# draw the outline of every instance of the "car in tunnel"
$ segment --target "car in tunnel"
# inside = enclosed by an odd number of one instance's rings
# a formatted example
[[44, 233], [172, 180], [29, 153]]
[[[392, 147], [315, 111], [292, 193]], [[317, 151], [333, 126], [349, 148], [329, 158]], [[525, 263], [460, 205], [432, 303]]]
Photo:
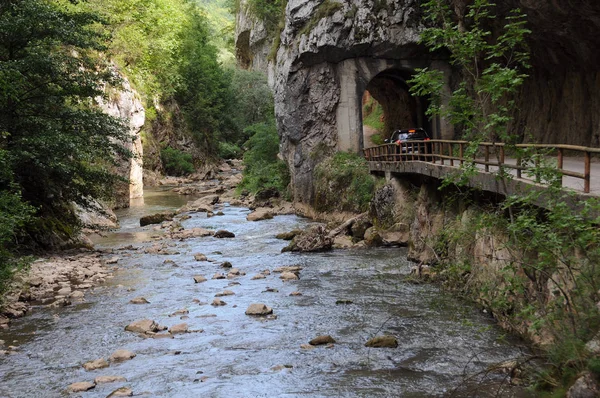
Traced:
[[[412, 128], [410, 129], [403, 129], [395, 130], [390, 137], [391, 138], [385, 140], [386, 143], [391, 143], [395, 144], [400, 148], [402, 148], [402, 153], [424, 153], [428, 154], [432, 153], [432, 147], [431, 143], [425, 143], [432, 139], [426, 130], [422, 128]], [[423, 145], [417, 144], [424, 141]]]

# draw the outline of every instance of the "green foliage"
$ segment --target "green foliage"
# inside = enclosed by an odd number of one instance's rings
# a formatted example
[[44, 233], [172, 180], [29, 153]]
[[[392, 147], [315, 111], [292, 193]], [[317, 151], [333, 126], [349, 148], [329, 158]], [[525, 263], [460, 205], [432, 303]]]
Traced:
[[453, 13], [452, 8], [447, 0], [429, 0], [423, 4], [424, 14], [432, 26], [422, 32], [421, 41], [433, 51], [445, 49], [450, 52], [450, 62], [461, 69], [463, 80], [448, 98], [443, 98], [443, 74], [440, 70], [421, 69], [410, 82], [412, 93], [421, 96], [429, 96], [432, 100], [427, 114], [445, 117], [453, 124], [461, 128], [465, 138], [514, 143], [516, 138], [506, 130], [511, 119], [515, 108], [514, 96], [518, 91], [527, 75], [525, 71], [529, 68], [529, 54], [525, 41], [530, 32], [525, 26], [525, 16], [516, 8], [503, 22], [503, 29], [499, 32], [492, 32], [492, 27], [497, 19], [495, 4], [488, 0], [476, 0], [468, 6], [464, 21], [459, 22]]
[[367, 210], [376, 186], [376, 179], [370, 175], [367, 163], [365, 159], [355, 154], [344, 152], [338, 152], [315, 167], [315, 198], [314, 207], [320, 211], [330, 211], [337, 210], [341, 211], [362, 212]]
[[250, 137], [249, 133], [254, 130], [245, 130], [248, 126], [269, 121], [274, 118], [274, 111], [273, 96], [271, 90], [268, 85], [266, 77], [262, 72], [238, 69], [231, 71], [231, 79], [230, 88], [232, 96], [228, 113], [230, 117], [227, 129], [223, 131], [222, 138], [226, 141], [241, 147]]
[[191, 155], [175, 149], [168, 147], [161, 151], [161, 160], [162, 160], [164, 169], [167, 175], [178, 176], [187, 175], [193, 173], [195, 170], [194, 166], [192, 162], [192, 157]]
[[383, 109], [380, 103], [378, 102], [371, 96], [363, 105], [363, 124], [371, 127], [375, 129], [380, 132], [383, 132], [385, 128], [385, 124], [382, 120], [383, 113]]
[[259, 19], [264, 22], [266, 29], [271, 33], [275, 32], [277, 27], [284, 16], [285, 8], [287, 4], [287, 0], [248, 0], [247, 4], [251, 13]]
[[[209, 158], [216, 156], [218, 136], [227, 124], [226, 109], [231, 98], [228, 83], [229, 76], [221, 67], [218, 60], [221, 53], [213, 43], [224, 44], [213, 40], [216, 23], [221, 23], [225, 15], [208, 17], [198, 4], [219, 9], [219, 3], [183, 0], [89, 0], [78, 5], [104, 16], [110, 23], [112, 38], [108, 46], [108, 53], [134, 85], [150, 114], [170, 113], [161, 117], [151, 118], [151, 122], [171, 120], [168, 131], [163, 135], [161, 145], [173, 145], [182, 137], [192, 137], [198, 148]], [[158, 130], [152, 126], [146, 127], [149, 132]], [[177, 106], [164, 106], [175, 102]]]
[[[12, 203], [15, 210], [21, 209], [26, 217], [30, 208], [24, 204], [19, 205], [19, 192], [22, 201], [36, 208], [38, 218], [52, 215], [65, 223], [72, 223], [72, 213], [64, 210], [67, 203], [76, 202], [84, 206], [89, 204], [90, 199], [108, 196], [119, 179], [112, 172], [117, 156], [126, 157], [131, 155], [122, 145], [128, 139], [126, 126], [120, 121], [103, 113], [96, 105], [94, 99], [103, 95], [104, 84], [118, 83], [108, 63], [96, 54], [103, 49], [104, 37], [96, 28], [104, 22], [93, 14], [74, 11], [51, 2], [28, 0], [11, 1], [0, 8], [0, 90], [0, 147], [2, 154], [4, 181], [0, 186], [1, 194], [5, 204]], [[24, 226], [26, 219], [13, 220], [16, 214], [5, 209], [9, 231]]]
[[246, 128], [245, 133], [251, 136], [250, 138], [244, 145], [247, 149], [244, 155], [244, 163], [245, 167], [243, 179], [238, 189], [247, 189], [251, 192], [256, 192], [261, 189], [271, 187], [276, 189], [281, 192], [285, 192], [289, 183], [289, 173], [286, 164], [278, 158], [279, 148], [279, 139], [274, 121], [272, 119], [270, 122], [255, 124]]
[[234, 144], [226, 142], [219, 142], [219, 157], [222, 159], [236, 159], [241, 157], [242, 151], [240, 147]]

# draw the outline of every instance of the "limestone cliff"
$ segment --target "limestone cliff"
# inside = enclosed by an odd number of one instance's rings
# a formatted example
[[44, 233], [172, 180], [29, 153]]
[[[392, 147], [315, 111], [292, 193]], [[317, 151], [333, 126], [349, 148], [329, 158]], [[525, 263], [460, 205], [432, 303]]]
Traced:
[[131, 199], [143, 197], [143, 171], [142, 158], [143, 152], [140, 132], [145, 120], [145, 111], [140, 100], [135, 92], [131, 87], [127, 79], [123, 79], [121, 87], [117, 88], [111, 88], [108, 99], [99, 98], [98, 101], [102, 109], [109, 115], [119, 118], [124, 119], [129, 127], [129, 132], [133, 140], [123, 143], [134, 155], [131, 159], [121, 160], [116, 172], [123, 177], [128, 179], [129, 183], [120, 184], [115, 193], [114, 202], [114, 208], [129, 207]]
[[[247, 13], [238, 15], [237, 57], [251, 67], [268, 71], [275, 96], [275, 109], [281, 140], [281, 152], [291, 171], [294, 200], [310, 203], [312, 196], [312, 172], [323, 157], [336, 150], [360, 151], [363, 145], [361, 107], [362, 95], [366, 89], [387, 108], [388, 122], [395, 128], [412, 126], [428, 128], [435, 138], [453, 138], [454, 130], [445, 120], [429, 120], [424, 116], [427, 100], [409, 97], [406, 82], [417, 67], [429, 66], [446, 72], [448, 90], [455, 83], [450, 67], [442, 57], [434, 58], [430, 52], [418, 44], [423, 19], [418, 0], [356, 0], [351, 2], [331, 0], [288, 0], [277, 53], [267, 68], [267, 50], [273, 42], [260, 22]], [[518, 100], [520, 109], [511, 128], [527, 141], [595, 146], [600, 145], [600, 38], [596, 33], [600, 31], [600, 2], [595, 0], [542, 2], [533, 0], [510, 0], [499, 4], [498, 13], [507, 15], [508, 10], [519, 7], [528, 17], [528, 26], [532, 32], [529, 41], [532, 57], [532, 68]], [[462, 17], [468, 0], [451, 0], [458, 19]]]

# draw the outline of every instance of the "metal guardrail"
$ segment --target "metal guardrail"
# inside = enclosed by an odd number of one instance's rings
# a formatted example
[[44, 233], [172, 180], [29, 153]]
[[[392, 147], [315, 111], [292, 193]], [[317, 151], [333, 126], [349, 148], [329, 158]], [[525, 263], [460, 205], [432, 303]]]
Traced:
[[[467, 141], [443, 140], [430, 140], [426, 141], [418, 141], [388, 144], [363, 149], [364, 157], [369, 161], [399, 162], [414, 161], [424, 161], [429, 163], [453, 166], [469, 162], [484, 166], [483, 170], [489, 172], [491, 167], [495, 167], [516, 170], [516, 177], [520, 179], [524, 171], [536, 176], [536, 182], [541, 182], [541, 176], [536, 173], [536, 166], [540, 166], [542, 159], [552, 155], [556, 156], [556, 169], [564, 176], [579, 178], [584, 181], [584, 193], [590, 193], [591, 158], [593, 154], [600, 154], [600, 148], [594, 148], [570, 145], [519, 144], [510, 146], [502, 143], [483, 142], [479, 144], [475, 158], [465, 158], [465, 152], [471, 143]], [[565, 152], [583, 155], [583, 173], [563, 169]], [[507, 158], [507, 152], [516, 152], [516, 158]], [[524, 158], [523, 152], [531, 152]], [[529, 165], [532, 161], [534, 165]]]

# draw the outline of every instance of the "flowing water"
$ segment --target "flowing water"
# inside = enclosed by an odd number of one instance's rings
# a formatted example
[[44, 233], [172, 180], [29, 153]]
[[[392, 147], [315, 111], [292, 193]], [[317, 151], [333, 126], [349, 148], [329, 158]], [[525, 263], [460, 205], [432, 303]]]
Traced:
[[[504, 375], [473, 376], [494, 364], [519, 356], [520, 348], [506, 340], [486, 315], [430, 285], [416, 285], [403, 281], [410, 269], [404, 248], [371, 249], [314, 254], [280, 253], [287, 242], [275, 239], [275, 235], [311, 223], [295, 216], [278, 216], [268, 221], [246, 222], [247, 209], [223, 206], [223, 216], [207, 218], [205, 213], [192, 214], [192, 218], [181, 222], [187, 228], [200, 227], [233, 231], [235, 239], [198, 238], [171, 242], [173, 255], [164, 256], [117, 248], [131, 244], [141, 248], [152, 245], [151, 236], [160, 233], [149, 227], [139, 228], [140, 215], [180, 206], [183, 199], [168, 192], [148, 191], [144, 204], [120, 212], [121, 229], [95, 242], [102, 248], [114, 248], [121, 258], [114, 278], [86, 295], [86, 301], [63, 309], [35, 308], [33, 314], [13, 323], [9, 331], [0, 333], [0, 339], [19, 346], [17, 353], [0, 358], [0, 397], [105, 397], [120, 386], [129, 386], [136, 396], [159, 397], [367, 397], [493, 396]], [[144, 339], [123, 330], [127, 324], [146, 317], [168, 327], [185, 321], [191, 329], [203, 329], [202, 333], [177, 334], [174, 339]], [[128, 349], [138, 354], [132, 360], [88, 373], [81, 366], [84, 362], [110, 356], [116, 349]], [[123, 375], [127, 382], [98, 385], [86, 393], [68, 394], [65, 387], [74, 382], [90, 381], [101, 375]], [[261, 271], [285, 265], [301, 265], [300, 281], [282, 282], [276, 273], [256, 281], [250, 278]], [[368, 348], [363, 345], [370, 337], [383, 334], [398, 336], [398, 348]], [[273, 308], [277, 319], [256, 318], [243, 314], [250, 303], [262, 302]], [[225, 260], [247, 274], [230, 280], [210, 280]], [[299, 347], [315, 337], [327, 333], [337, 340], [333, 347], [308, 350]], [[223, 299], [227, 306], [211, 307], [214, 295], [228, 288], [236, 293]], [[505, 385], [497, 396], [524, 396], [522, 392]], [[134, 305], [128, 302], [139, 295], [149, 299], [150, 305]], [[202, 252], [215, 262], [196, 262], [192, 256]], [[187, 320], [170, 314], [183, 308], [190, 310]], [[193, 275], [206, 275], [208, 282], [194, 284]], [[303, 296], [289, 296], [292, 291], [300, 291]]]

